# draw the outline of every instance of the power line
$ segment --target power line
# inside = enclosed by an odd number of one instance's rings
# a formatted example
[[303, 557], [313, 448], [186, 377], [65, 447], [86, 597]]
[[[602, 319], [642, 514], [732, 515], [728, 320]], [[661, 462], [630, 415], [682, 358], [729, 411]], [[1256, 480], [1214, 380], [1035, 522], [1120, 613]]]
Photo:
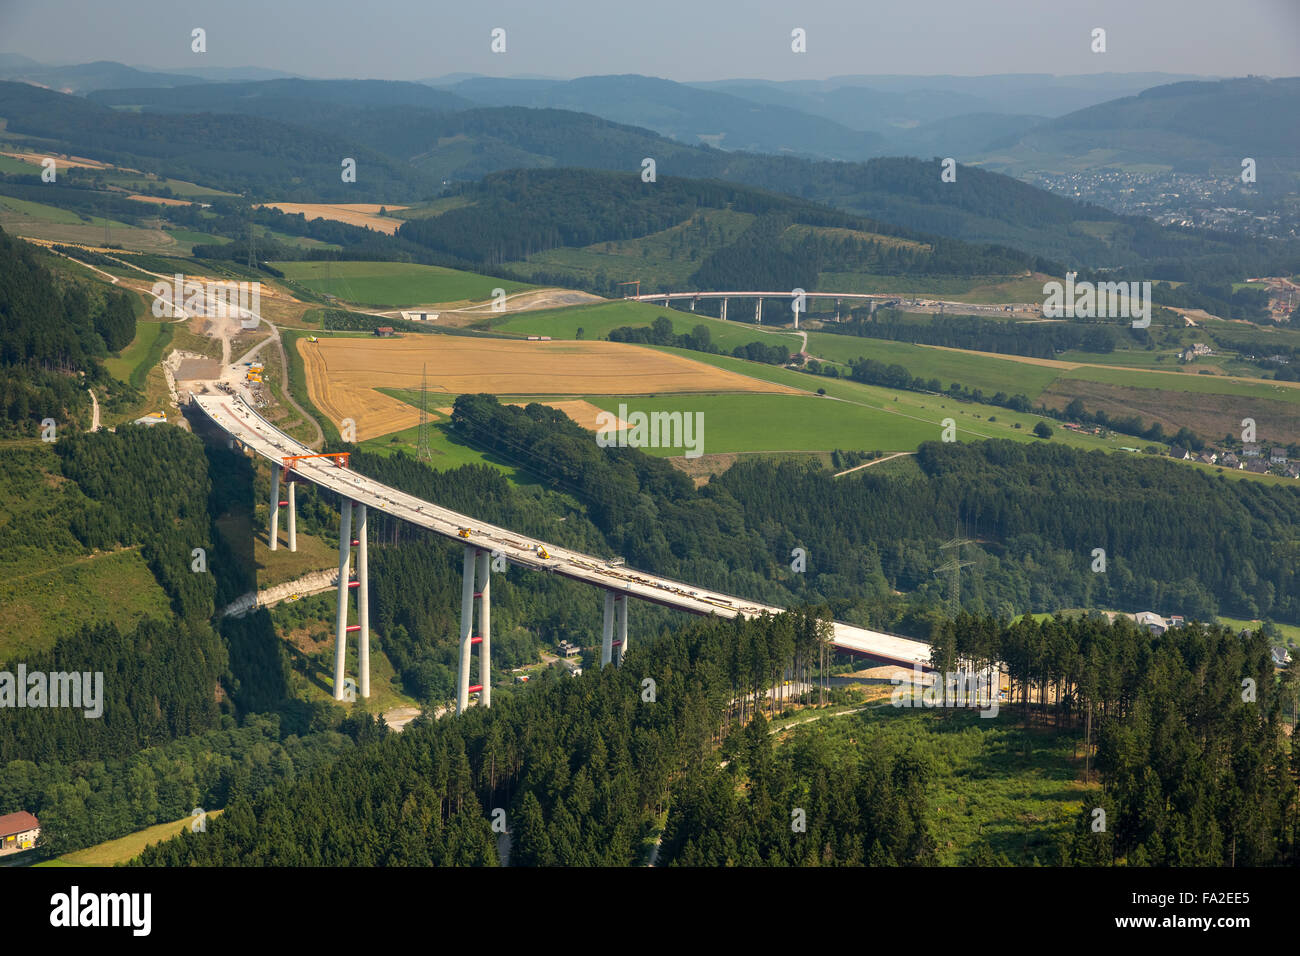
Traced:
[[969, 560], [961, 561], [961, 549], [963, 545], [975, 543], [970, 539], [965, 539], [960, 537], [955, 529], [954, 537], [940, 546], [940, 551], [953, 549], [953, 557], [934, 570], [936, 574], [948, 573], [948, 611], [950, 619], [956, 619], [960, 611], [960, 572], [961, 568], [973, 565], [975, 561]]

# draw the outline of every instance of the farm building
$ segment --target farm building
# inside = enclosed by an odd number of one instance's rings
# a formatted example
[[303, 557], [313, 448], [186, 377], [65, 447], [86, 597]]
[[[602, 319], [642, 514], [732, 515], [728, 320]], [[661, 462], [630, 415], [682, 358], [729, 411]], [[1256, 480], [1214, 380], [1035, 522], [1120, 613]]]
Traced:
[[1168, 625], [1164, 618], [1151, 611], [1138, 612], [1135, 616], [1135, 620], [1138, 625], [1145, 627], [1153, 633], [1158, 635], [1162, 633], [1167, 629]]
[[15, 812], [0, 817], [0, 852], [14, 852], [33, 848], [40, 834], [40, 825], [36, 816], [26, 811]]

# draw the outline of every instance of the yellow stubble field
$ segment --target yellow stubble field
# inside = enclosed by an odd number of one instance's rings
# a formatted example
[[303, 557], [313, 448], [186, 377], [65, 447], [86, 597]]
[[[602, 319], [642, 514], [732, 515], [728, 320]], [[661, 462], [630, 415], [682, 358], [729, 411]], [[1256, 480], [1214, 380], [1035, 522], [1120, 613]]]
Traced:
[[[314, 343], [300, 339], [297, 344], [304, 360], [309, 394], [316, 406], [336, 424], [349, 417], [355, 421], [358, 439], [364, 440], [419, 424], [419, 409], [378, 392], [377, 388], [418, 389], [426, 365], [431, 407], [447, 407], [455, 396], [466, 393], [557, 396], [743, 392], [794, 394], [796, 390], [696, 362], [684, 357], [624, 343], [555, 341], [548, 342], [411, 334], [398, 339], [326, 338]], [[594, 427], [594, 417], [568, 402], [549, 402], [571, 414], [587, 427]]]
[[321, 204], [278, 202], [261, 204], [264, 208], [272, 208], [289, 215], [302, 213], [307, 221], [319, 218], [336, 221], [351, 225], [367, 227], [392, 236], [402, 224], [402, 220], [377, 215], [382, 208], [390, 212], [404, 210], [407, 206], [395, 205], [384, 206], [380, 204]]

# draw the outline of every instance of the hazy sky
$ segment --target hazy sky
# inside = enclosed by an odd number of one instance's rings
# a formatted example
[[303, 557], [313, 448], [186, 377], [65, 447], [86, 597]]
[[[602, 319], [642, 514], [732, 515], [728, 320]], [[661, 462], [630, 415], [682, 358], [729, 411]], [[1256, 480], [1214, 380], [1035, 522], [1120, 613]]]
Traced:
[[[565, 77], [611, 73], [640, 73], [682, 80], [754, 77], [776, 80], [873, 73], [931, 74], [1070, 73], [1153, 71], [1218, 75], [1300, 76], [1300, 0], [814, 0], [459, 0], [104, 0], [0, 0], [0, 52], [21, 53], [46, 63], [73, 63], [104, 59], [152, 68], [262, 66], [310, 76], [415, 79], [462, 71], [505, 76], [532, 73]], [[1096, 55], [1089, 50], [1092, 28], [1106, 28], [1108, 52]], [[490, 31], [497, 26], [506, 29], [506, 53], [490, 52]], [[807, 31], [807, 53], [792, 53], [790, 35], [797, 26]], [[207, 30], [207, 53], [191, 53], [191, 29]]]

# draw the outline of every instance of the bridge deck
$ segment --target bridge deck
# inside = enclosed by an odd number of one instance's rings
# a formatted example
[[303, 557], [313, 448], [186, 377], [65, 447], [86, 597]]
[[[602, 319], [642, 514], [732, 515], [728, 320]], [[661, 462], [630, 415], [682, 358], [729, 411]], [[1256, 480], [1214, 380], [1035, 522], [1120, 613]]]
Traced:
[[[294, 473], [320, 486], [462, 544], [470, 544], [503, 555], [509, 563], [562, 575], [573, 580], [690, 613], [731, 618], [741, 614], [779, 613], [784, 609], [705, 589], [624, 566], [611, 567], [602, 559], [540, 541], [428, 502], [334, 464], [330, 459], [310, 458], [294, 463]], [[224, 396], [194, 396], [194, 404], [217, 426], [262, 457], [279, 464], [286, 455], [311, 455], [314, 451], [273, 426], [240, 399]], [[838, 647], [892, 663], [928, 665], [930, 649], [926, 643], [835, 621], [833, 644]], [[539, 545], [549, 555], [545, 559], [536, 552]], [[460, 530], [470, 528], [469, 538], [461, 537]]]

